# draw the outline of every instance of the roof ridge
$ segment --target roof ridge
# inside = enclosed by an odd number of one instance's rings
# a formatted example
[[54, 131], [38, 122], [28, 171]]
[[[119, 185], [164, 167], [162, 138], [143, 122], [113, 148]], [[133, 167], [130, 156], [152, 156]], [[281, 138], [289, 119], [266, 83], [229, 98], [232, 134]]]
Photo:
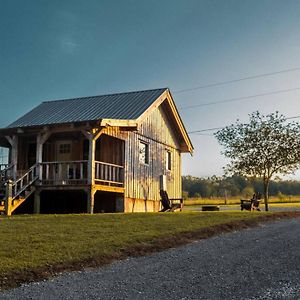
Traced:
[[56, 102], [67, 101], [91, 98], [102, 97], [107, 96], [111, 96], [125, 94], [135, 93], [152, 91], [165, 90], [170, 89], [167, 87], [163, 87], [165, 88], [148, 89], [144, 90], [140, 90], [125, 92], [121, 92], [109, 94], [105, 94], [99, 95], [88, 96], [72, 98], [58, 99], [52, 100], [48, 100], [41, 102], [43, 103]]

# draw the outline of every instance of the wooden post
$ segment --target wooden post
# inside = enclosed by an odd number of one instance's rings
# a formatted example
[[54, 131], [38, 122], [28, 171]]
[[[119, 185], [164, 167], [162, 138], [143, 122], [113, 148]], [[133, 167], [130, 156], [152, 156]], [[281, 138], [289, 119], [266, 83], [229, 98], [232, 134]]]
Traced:
[[5, 213], [7, 216], [11, 216], [12, 212], [12, 200], [13, 202], [12, 195], [12, 181], [10, 180], [8, 180], [6, 186], [6, 191], [5, 208]]
[[94, 184], [95, 178], [95, 150], [96, 140], [92, 137], [94, 136], [90, 136], [89, 139], [89, 152], [88, 169], [88, 181], [91, 186], [95, 185]]
[[94, 197], [96, 192], [97, 191], [93, 188], [87, 190], [87, 213], [93, 214], [94, 212]]
[[124, 194], [117, 194], [116, 197], [116, 212], [125, 212], [125, 207], [124, 198], [125, 200]]
[[37, 167], [38, 172], [39, 180], [42, 180], [42, 164], [41, 166], [42, 160], [43, 146], [42, 142], [42, 138], [41, 134], [38, 134], [36, 144], [37, 144], [36, 149], [36, 163], [39, 164], [38, 169]]
[[40, 214], [40, 192], [39, 190], [35, 190], [34, 195], [34, 213], [36, 214]]
[[11, 159], [11, 163], [13, 166], [12, 170], [13, 172], [12, 177], [15, 181], [17, 177], [18, 153], [18, 136], [16, 135], [11, 136], [13, 137], [7, 136], [6, 137], [6, 138], [10, 144], [11, 145], [11, 149], [9, 154]]
[[37, 140], [36, 145], [37, 143], [36, 152], [36, 163], [39, 164], [38, 171], [39, 180], [41, 180], [43, 179], [43, 175], [42, 173], [43, 171], [42, 164], [41, 164], [43, 160], [43, 145], [49, 137], [52, 134], [49, 132], [44, 133], [46, 134], [41, 134], [41, 133], [37, 135]]

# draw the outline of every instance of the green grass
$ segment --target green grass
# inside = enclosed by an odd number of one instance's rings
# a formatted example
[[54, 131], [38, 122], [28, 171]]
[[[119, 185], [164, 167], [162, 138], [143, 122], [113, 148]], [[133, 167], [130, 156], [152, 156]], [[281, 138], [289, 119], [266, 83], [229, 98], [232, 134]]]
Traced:
[[62, 263], [74, 262], [89, 259], [95, 257], [103, 257], [118, 253], [123, 249], [156, 239], [164, 236], [168, 236], [184, 232], [191, 232], [202, 228], [244, 219], [255, 218], [263, 213], [231, 212], [184, 212], [182, 213], [160, 213], [110, 214], [82, 215], [50, 215], [28, 216], [0, 217], [0, 277], [13, 272], [26, 271]]
[[[274, 202], [269, 204], [269, 207], [272, 211], [272, 208], [287, 208], [296, 207], [294, 208], [300, 207], [300, 202], [294, 203], [274, 203]], [[225, 207], [227, 212], [228, 212], [230, 208], [230, 211], [240, 211], [240, 204], [231, 204], [227, 205], [221, 204], [215, 204], [219, 206], [220, 206], [220, 210], [222, 211]], [[195, 210], [198, 211], [202, 209], [202, 204], [198, 204], [193, 205], [184, 205], [184, 211], [191, 211]], [[264, 210], [264, 203], [261, 203], [260, 206], [261, 209]]]
[[[184, 200], [184, 206], [201, 205], [224, 205], [225, 203], [225, 199], [223, 198], [191, 198]], [[300, 196], [287, 196], [282, 198], [272, 197], [269, 198], [269, 203], [300, 203]], [[231, 197], [226, 200], [226, 204], [229, 205], [240, 204], [240, 199], [243, 199], [243, 197]]]

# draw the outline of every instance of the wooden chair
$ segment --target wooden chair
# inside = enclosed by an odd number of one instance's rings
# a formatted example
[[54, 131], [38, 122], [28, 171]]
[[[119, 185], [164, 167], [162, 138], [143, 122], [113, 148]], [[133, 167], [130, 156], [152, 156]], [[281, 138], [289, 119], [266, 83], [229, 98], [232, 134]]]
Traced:
[[160, 191], [161, 201], [163, 209], [159, 211], [162, 212], [173, 212], [177, 210], [178, 210], [182, 211], [183, 205], [183, 199], [181, 198], [169, 198], [168, 195], [167, 191], [161, 190]]

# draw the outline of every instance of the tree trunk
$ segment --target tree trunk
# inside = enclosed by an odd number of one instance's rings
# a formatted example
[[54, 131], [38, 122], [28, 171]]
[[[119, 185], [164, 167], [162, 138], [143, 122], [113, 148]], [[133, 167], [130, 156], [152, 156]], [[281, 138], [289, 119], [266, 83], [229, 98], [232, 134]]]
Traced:
[[269, 193], [269, 179], [264, 179], [264, 197], [265, 207], [265, 211], [269, 211], [268, 203]]

